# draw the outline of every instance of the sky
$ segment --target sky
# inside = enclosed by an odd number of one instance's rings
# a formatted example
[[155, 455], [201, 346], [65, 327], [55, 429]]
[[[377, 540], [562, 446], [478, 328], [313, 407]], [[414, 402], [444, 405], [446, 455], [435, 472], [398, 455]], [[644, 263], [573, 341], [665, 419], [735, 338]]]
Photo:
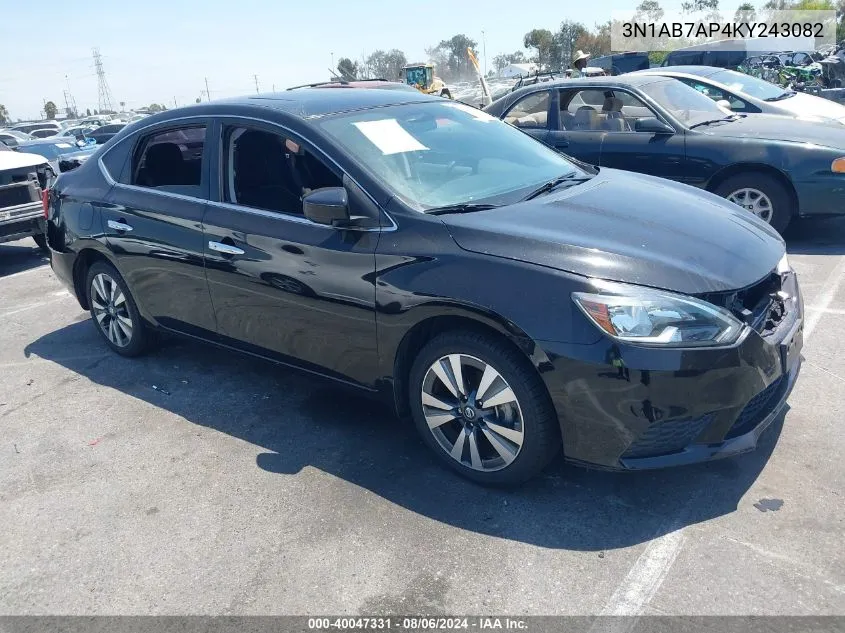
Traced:
[[[206, 77], [212, 99], [256, 92], [256, 78], [260, 92], [328, 79], [328, 70], [342, 55], [357, 60], [377, 49], [402, 49], [411, 62], [425, 59], [424, 49], [461, 32], [478, 41], [480, 62], [484, 64], [484, 39], [489, 67], [495, 54], [522, 50], [522, 36], [533, 28], [556, 30], [563, 19], [577, 20], [588, 26], [607, 21], [614, 10], [632, 10], [639, 0], [604, 0], [600, 3], [535, 0], [520, 3], [513, 0], [393, 0], [297, 0], [157, 0], [113, 2], [63, 2], [44, 0], [38, 5], [39, 20], [27, 20], [28, 28], [16, 28], [11, 17], [22, 5], [12, 0], [0, 0], [0, 15], [4, 15], [0, 38], [0, 99], [14, 119], [39, 118], [45, 99], [64, 109], [64, 91], [69, 90], [80, 110], [97, 108], [98, 87], [91, 49], [98, 47], [114, 103], [125, 102], [127, 110], [155, 103], [187, 105], [204, 94]], [[666, 13], [679, 10], [680, 0], [662, 0]]]

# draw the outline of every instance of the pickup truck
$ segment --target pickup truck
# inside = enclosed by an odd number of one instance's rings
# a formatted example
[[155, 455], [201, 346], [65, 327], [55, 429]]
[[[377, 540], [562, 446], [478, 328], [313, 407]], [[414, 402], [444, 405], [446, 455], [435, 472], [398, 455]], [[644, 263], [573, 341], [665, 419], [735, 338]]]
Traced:
[[44, 191], [52, 184], [55, 174], [45, 158], [39, 155], [11, 151], [0, 142], [0, 243], [21, 239], [31, 236], [42, 250], [47, 250], [42, 196]]

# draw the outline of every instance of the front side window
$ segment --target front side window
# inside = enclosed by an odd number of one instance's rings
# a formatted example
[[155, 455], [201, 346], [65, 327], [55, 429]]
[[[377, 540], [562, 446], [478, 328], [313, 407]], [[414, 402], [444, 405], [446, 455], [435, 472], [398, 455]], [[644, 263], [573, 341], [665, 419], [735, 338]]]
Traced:
[[154, 133], [144, 138], [136, 154], [133, 168], [131, 184], [190, 196], [201, 197], [201, 168], [205, 144], [206, 126], [195, 126]]
[[654, 112], [638, 98], [626, 91], [610, 89], [586, 89], [578, 91], [564, 91], [561, 95], [561, 110], [560, 117], [561, 129], [568, 131], [589, 131], [634, 132], [637, 120], [655, 116]]
[[244, 127], [227, 127], [224, 134], [224, 201], [231, 203], [274, 212], [302, 215], [302, 197], [318, 188], [343, 186], [341, 177], [297, 142], [278, 134], [259, 129]]
[[563, 156], [527, 135], [480, 110], [459, 103], [438, 100], [376, 108], [335, 115], [318, 120], [316, 124], [375, 180], [413, 209], [422, 211], [450, 205], [471, 203], [508, 204], [518, 201], [541, 184], [562, 175], [587, 175]]
[[546, 128], [548, 121], [548, 115], [550, 100], [550, 91], [543, 91], [528, 95], [516, 103], [508, 112], [504, 119], [506, 123], [509, 123], [520, 128]]
[[668, 111], [677, 119], [687, 125], [691, 125], [709, 120], [726, 118], [727, 113], [710, 98], [680, 81], [673, 79], [663, 79], [641, 86], [640, 90]]

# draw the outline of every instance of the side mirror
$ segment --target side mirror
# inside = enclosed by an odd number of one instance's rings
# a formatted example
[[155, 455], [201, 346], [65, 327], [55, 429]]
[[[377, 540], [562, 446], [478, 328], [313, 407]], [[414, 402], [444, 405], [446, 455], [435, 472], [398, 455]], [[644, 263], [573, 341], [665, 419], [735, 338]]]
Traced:
[[332, 226], [349, 222], [348, 200], [346, 190], [342, 187], [330, 187], [314, 190], [302, 198], [304, 216], [315, 223]]
[[645, 132], [649, 133], [670, 135], [675, 133], [675, 130], [670, 126], [654, 117], [639, 118], [635, 123], [635, 132]]
[[732, 110], [731, 104], [728, 100], [722, 99], [716, 101], [716, 104], [724, 109], [728, 110]]

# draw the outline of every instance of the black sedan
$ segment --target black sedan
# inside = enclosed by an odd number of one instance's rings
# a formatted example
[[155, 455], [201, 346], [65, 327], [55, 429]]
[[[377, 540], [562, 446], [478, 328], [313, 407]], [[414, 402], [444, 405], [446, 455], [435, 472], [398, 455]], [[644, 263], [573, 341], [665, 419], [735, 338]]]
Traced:
[[49, 196], [48, 221], [52, 268], [89, 312], [102, 340], [117, 353], [132, 357], [144, 351], [155, 330], [174, 332], [298, 368], [386, 398], [400, 416], [411, 415], [425, 442], [453, 469], [481, 483], [515, 483], [538, 473], [563, 446], [565, 458], [606, 468], [635, 469], [688, 463], [747, 452], [782, 408], [799, 372], [803, 317], [798, 285], [778, 234], [753, 215], [713, 195], [669, 181], [611, 169], [582, 167], [474, 107], [402, 91], [306, 89], [167, 111], [123, 131], [76, 170], [63, 174]]
[[664, 177], [711, 191], [749, 210], [782, 232], [794, 216], [845, 213], [845, 129], [789, 118], [762, 114], [751, 116], [730, 112], [693, 88], [671, 78], [634, 74], [621, 77], [558, 81], [527, 87], [502, 98], [486, 108], [487, 112], [510, 123], [560, 151], [591, 164], [629, 170]]

